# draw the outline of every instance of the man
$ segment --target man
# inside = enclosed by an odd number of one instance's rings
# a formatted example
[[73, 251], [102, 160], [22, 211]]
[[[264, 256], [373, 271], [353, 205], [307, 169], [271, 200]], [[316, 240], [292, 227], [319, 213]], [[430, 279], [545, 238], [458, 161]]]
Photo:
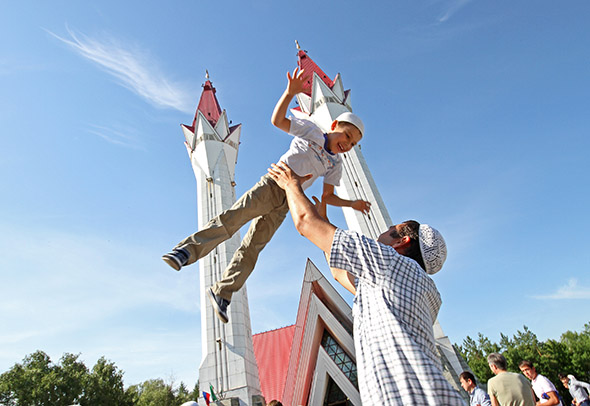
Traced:
[[534, 396], [531, 385], [528, 380], [518, 373], [507, 372], [507, 362], [503, 355], [496, 353], [490, 353], [487, 358], [489, 366], [495, 376], [488, 380], [488, 391], [493, 406], [535, 406]]
[[477, 388], [475, 377], [470, 371], [465, 371], [460, 374], [460, 383], [463, 389], [469, 394], [470, 398], [470, 406], [491, 406], [491, 402], [489, 396], [485, 391], [478, 387]]
[[568, 389], [573, 399], [573, 403], [578, 406], [590, 406], [589, 394], [590, 392], [590, 385], [585, 382], [579, 381], [572, 375], [566, 375], [561, 373], [558, 375], [564, 387]]
[[353, 310], [355, 346], [358, 372], [359, 390], [364, 405], [465, 405], [460, 395], [444, 378], [434, 341], [432, 326], [437, 316], [441, 301], [439, 292], [428, 274], [437, 272], [446, 258], [446, 247], [440, 233], [431, 227], [411, 221], [392, 226], [375, 241], [357, 233], [336, 228], [325, 219], [325, 205], [315, 199], [320, 213], [303, 193], [301, 184], [307, 177], [299, 177], [282, 163], [271, 167], [269, 172], [278, 185], [285, 190], [288, 204], [297, 230], [325, 253], [335, 279], [355, 295]]
[[527, 360], [522, 360], [519, 365], [519, 368], [524, 375], [531, 380], [533, 390], [536, 396], [540, 400], [535, 404], [538, 406], [563, 406], [556, 389], [553, 383], [543, 375], [537, 373], [536, 369], [533, 364], [533, 363]]

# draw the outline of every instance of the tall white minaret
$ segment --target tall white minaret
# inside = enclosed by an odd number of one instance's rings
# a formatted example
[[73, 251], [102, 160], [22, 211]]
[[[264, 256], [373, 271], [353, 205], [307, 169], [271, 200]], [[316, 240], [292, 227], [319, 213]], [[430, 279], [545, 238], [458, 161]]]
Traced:
[[[369, 237], [375, 239], [385, 230], [393, 224], [366, 162], [358, 145], [343, 155], [343, 163], [344, 169], [340, 186], [336, 187], [338, 196], [350, 200], [363, 199], [372, 203], [370, 211], [367, 215], [348, 207], [343, 208], [345, 219], [349, 228]], [[290, 110], [295, 116], [311, 119], [324, 131], [329, 131], [331, 123], [342, 113], [352, 111], [350, 99], [350, 90], [344, 90], [340, 74], [337, 74], [334, 80], [330, 79], [314, 61], [297, 44], [298, 52], [298, 64], [300, 68], [305, 70], [307, 75], [312, 74], [312, 78], [308, 83], [308, 91], [297, 96], [299, 108]], [[446, 378], [456, 389], [460, 391], [458, 375], [467, 368], [466, 363], [461, 361], [437, 320], [433, 327], [436, 344], [440, 354]]]
[[[211, 384], [218, 398], [224, 398], [221, 404], [263, 406], [264, 402], [261, 394], [258, 370], [254, 354], [246, 286], [232, 296], [232, 302], [228, 309], [229, 313], [229, 321], [226, 325], [219, 321], [206, 297], [206, 289], [219, 279], [241, 242], [239, 231], [232, 238], [221, 244], [205, 257], [199, 260], [201, 306], [202, 360], [199, 369], [199, 382], [201, 390], [208, 392]], [[212, 218], [229, 208], [236, 201], [235, 188], [235, 168], [240, 139], [241, 124], [230, 126], [225, 110], [221, 110], [215, 94], [216, 90], [210, 82], [208, 72], [192, 126], [181, 125], [188, 146], [189, 154], [197, 182], [198, 208], [198, 228], [201, 229]], [[204, 406], [206, 402], [200, 397], [200, 405]]]

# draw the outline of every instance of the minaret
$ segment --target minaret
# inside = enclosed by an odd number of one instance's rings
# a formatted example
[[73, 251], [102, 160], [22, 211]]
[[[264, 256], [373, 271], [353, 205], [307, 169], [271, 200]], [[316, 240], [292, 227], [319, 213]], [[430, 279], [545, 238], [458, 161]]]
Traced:
[[[258, 371], [253, 348], [247, 293], [245, 286], [233, 295], [229, 313], [229, 323], [224, 324], [219, 321], [206, 297], [206, 289], [219, 279], [240, 244], [239, 231], [231, 238], [217, 247], [208, 255], [199, 261], [200, 283], [202, 347], [202, 360], [199, 369], [199, 383], [202, 390], [208, 392], [211, 384], [218, 398], [224, 398], [221, 404], [263, 406], [264, 402], [261, 395]], [[187, 148], [197, 183], [198, 207], [198, 228], [200, 229], [212, 218], [231, 206], [236, 201], [235, 188], [235, 170], [241, 130], [241, 124], [230, 126], [225, 110], [221, 109], [207, 71], [206, 80], [192, 125], [181, 125], [187, 144]], [[205, 403], [201, 398], [201, 406]]]
[[[367, 215], [348, 207], [343, 208], [345, 219], [349, 228], [369, 237], [375, 239], [385, 230], [393, 224], [364, 158], [361, 152], [361, 146], [357, 145], [348, 152], [343, 154], [343, 165], [344, 169], [340, 186], [336, 187], [337, 195], [348, 200], [362, 199], [372, 203], [370, 211]], [[343, 112], [352, 111], [350, 90], [345, 91], [342, 82], [341, 75], [337, 74], [334, 80], [330, 79], [296, 42], [298, 51], [298, 66], [306, 71], [305, 75], [311, 75], [307, 91], [297, 96], [299, 107], [290, 111], [296, 116], [313, 120], [324, 131], [329, 131], [331, 122]], [[460, 391], [458, 376], [464, 369], [459, 357], [455, 352], [448, 338], [444, 334], [437, 319], [433, 327], [437, 347], [440, 354], [446, 378], [456, 389]]]

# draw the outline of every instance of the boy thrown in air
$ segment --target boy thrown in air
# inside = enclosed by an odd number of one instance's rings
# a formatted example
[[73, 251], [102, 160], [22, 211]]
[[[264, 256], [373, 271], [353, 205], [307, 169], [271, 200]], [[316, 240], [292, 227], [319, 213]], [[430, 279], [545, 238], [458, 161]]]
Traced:
[[[230, 208], [211, 220], [204, 228], [183, 240], [169, 253], [163, 255], [162, 259], [174, 269], [179, 270], [205, 256], [218, 245], [229, 238], [247, 222], [252, 220], [248, 231], [220, 280], [206, 291], [218, 317], [224, 324], [228, 322], [227, 309], [233, 293], [242, 287], [253, 270], [260, 252], [270, 240], [286, 216], [288, 209], [285, 193], [268, 174], [265, 174], [256, 185], [248, 191]], [[276, 105], [271, 118], [272, 124], [294, 137], [288, 151], [278, 160], [286, 163], [298, 176], [307, 178], [303, 184], [304, 189], [310, 186], [317, 177], [324, 177], [322, 199], [328, 204], [341, 207], [349, 207], [367, 214], [371, 203], [361, 200], [344, 200], [334, 194], [334, 187], [339, 184], [342, 173], [342, 163], [340, 154], [349, 151], [362, 139], [364, 126], [360, 118], [352, 113], [346, 112], [337, 117], [330, 126], [331, 132], [325, 133], [310, 120], [286, 117], [289, 105], [294, 96], [303, 91], [306, 80], [303, 76], [303, 72], [296, 68], [293, 73], [287, 72], [288, 83], [286, 89]]]

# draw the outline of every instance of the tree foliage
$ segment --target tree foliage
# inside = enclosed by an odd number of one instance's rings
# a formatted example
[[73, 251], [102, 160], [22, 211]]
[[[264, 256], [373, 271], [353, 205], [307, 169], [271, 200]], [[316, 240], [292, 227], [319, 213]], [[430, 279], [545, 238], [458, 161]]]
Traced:
[[22, 363], [17, 363], [9, 370], [0, 375], [0, 405], [5, 406], [67, 406], [76, 404], [82, 406], [178, 406], [187, 401], [197, 399], [199, 394], [198, 383], [191, 394], [182, 381], [177, 389], [173, 388], [173, 383], [167, 384], [161, 379], [148, 380], [141, 384], [132, 386], [125, 390], [123, 380], [123, 372], [113, 362], [101, 357], [90, 371], [79, 359], [79, 355], [65, 354], [57, 364], [53, 363], [48, 355], [42, 351], [38, 351], [25, 357]]
[[501, 333], [499, 343], [493, 343], [479, 332], [477, 340], [467, 336], [464, 340], [462, 345], [454, 345], [457, 349], [481, 383], [486, 383], [493, 375], [487, 363], [487, 355], [493, 352], [498, 352], [503, 354], [507, 361], [509, 371], [520, 373], [518, 366], [521, 360], [529, 360], [534, 364], [537, 372], [545, 376], [553, 382], [564, 399], [569, 398], [569, 393], [561, 384], [558, 378], [558, 373], [572, 374], [581, 380], [588, 382], [590, 378], [590, 323], [586, 323], [581, 333], [568, 331], [560, 336], [559, 340], [550, 339], [544, 342], [538, 340], [537, 336], [526, 326], [516, 332], [511, 338]]

